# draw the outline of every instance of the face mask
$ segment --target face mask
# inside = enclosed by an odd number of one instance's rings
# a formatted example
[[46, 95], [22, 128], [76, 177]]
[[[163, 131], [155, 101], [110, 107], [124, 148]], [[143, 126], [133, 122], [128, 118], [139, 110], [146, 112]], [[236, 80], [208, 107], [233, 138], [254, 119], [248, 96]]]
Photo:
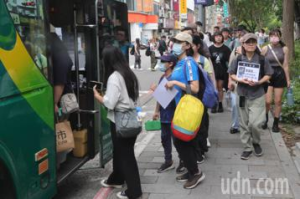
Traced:
[[178, 56], [182, 54], [183, 53], [182, 46], [181, 44], [175, 43], [174, 42], [173, 49], [172, 50], [174, 55]]
[[160, 63], [159, 68], [159, 70], [162, 72], [164, 72], [168, 69], [165, 67], [165, 63]]
[[281, 40], [278, 39], [280, 38], [276, 36], [274, 38], [274, 36], [270, 38], [270, 42], [273, 43], [277, 43]]

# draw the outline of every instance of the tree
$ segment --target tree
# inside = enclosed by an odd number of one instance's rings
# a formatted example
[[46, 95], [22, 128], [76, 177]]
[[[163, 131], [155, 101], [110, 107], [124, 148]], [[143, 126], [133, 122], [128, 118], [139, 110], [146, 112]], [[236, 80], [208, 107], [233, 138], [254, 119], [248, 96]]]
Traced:
[[296, 2], [289, 0], [283, 0], [283, 22], [282, 26], [283, 34], [283, 40], [286, 44], [289, 49], [290, 53], [290, 60], [293, 60], [294, 56], [294, 20], [295, 18], [294, 13], [295, 15], [294, 8], [294, 3]]
[[246, 25], [247, 29], [252, 32], [253, 32], [258, 28], [266, 27], [270, 21], [274, 18], [276, 10], [278, 9], [277, 2], [280, 0], [230, 0], [228, 1], [229, 5], [230, 13], [232, 17], [232, 21], [234, 26], [235, 26], [242, 23], [242, 24]]
[[295, 21], [297, 26], [296, 33], [296, 39], [300, 39], [300, 0], [295, 0], [295, 10], [294, 8], [295, 12]]

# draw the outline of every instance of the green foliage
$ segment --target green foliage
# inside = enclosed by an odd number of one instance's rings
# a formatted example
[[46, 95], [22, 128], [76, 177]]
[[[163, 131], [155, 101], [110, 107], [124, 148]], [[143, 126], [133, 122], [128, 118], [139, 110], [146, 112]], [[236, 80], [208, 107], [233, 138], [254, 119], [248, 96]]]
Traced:
[[290, 123], [300, 123], [300, 41], [295, 42], [295, 59], [290, 65], [290, 72], [292, 81], [292, 85], [294, 97], [295, 105], [290, 107], [286, 105], [286, 92], [284, 95], [283, 105], [282, 109], [282, 113], [281, 117], [283, 122]]
[[265, 27], [269, 27], [270, 21], [272, 25], [274, 27], [281, 24], [280, 23], [276, 14], [275, 16], [276, 11], [277, 12], [282, 12], [282, 9], [279, 11], [280, 5], [278, 4], [282, 4], [282, 0], [259, 0], [261, 1], [255, 0], [229, 0], [230, 13], [231, 13], [233, 20], [233, 24], [231, 25], [235, 26], [239, 24], [245, 24], [248, 30], [253, 32], [258, 29]]
[[295, 104], [292, 106], [287, 106], [286, 101], [286, 92], [285, 94], [284, 101], [282, 109], [281, 118], [283, 122], [288, 123], [300, 123], [300, 78], [293, 80], [293, 91]]
[[290, 71], [291, 77], [292, 79], [297, 78], [299, 78], [300, 76], [300, 40], [299, 40], [295, 42], [295, 58], [290, 64]]

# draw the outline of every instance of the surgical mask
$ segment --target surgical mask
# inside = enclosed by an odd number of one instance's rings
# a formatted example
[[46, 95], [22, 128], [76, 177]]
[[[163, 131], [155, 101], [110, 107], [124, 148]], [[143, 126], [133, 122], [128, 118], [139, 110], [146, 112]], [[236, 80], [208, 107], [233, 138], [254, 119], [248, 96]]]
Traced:
[[274, 36], [270, 38], [270, 42], [273, 43], [278, 43], [280, 41], [279, 37], [275, 36]]
[[160, 63], [159, 68], [159, 70], [162, 72], [164, 72], [168, 69], [165, 67], [165, 63]]
[[174, 55], [178, 56], [182, 54], [183, 53], [182, 46], [181, 44], [175, 43], [174, 42], [173, 49], [172, 50]]

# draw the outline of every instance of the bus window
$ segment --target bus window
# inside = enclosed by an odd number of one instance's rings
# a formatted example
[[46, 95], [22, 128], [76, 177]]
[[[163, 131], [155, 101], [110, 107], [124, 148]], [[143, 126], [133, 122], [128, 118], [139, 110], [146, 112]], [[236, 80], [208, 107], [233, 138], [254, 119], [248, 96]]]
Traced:
[[32, 58], [35, 61], [36, 65], [47, 79], [49, 78], [48, 73], [48, 62], [46, 54], [46, 33], [43, 9], [43, 0], [27, 1], [5, 0], [6, 4], [14, 23], [17, 30], [21, 38]]

